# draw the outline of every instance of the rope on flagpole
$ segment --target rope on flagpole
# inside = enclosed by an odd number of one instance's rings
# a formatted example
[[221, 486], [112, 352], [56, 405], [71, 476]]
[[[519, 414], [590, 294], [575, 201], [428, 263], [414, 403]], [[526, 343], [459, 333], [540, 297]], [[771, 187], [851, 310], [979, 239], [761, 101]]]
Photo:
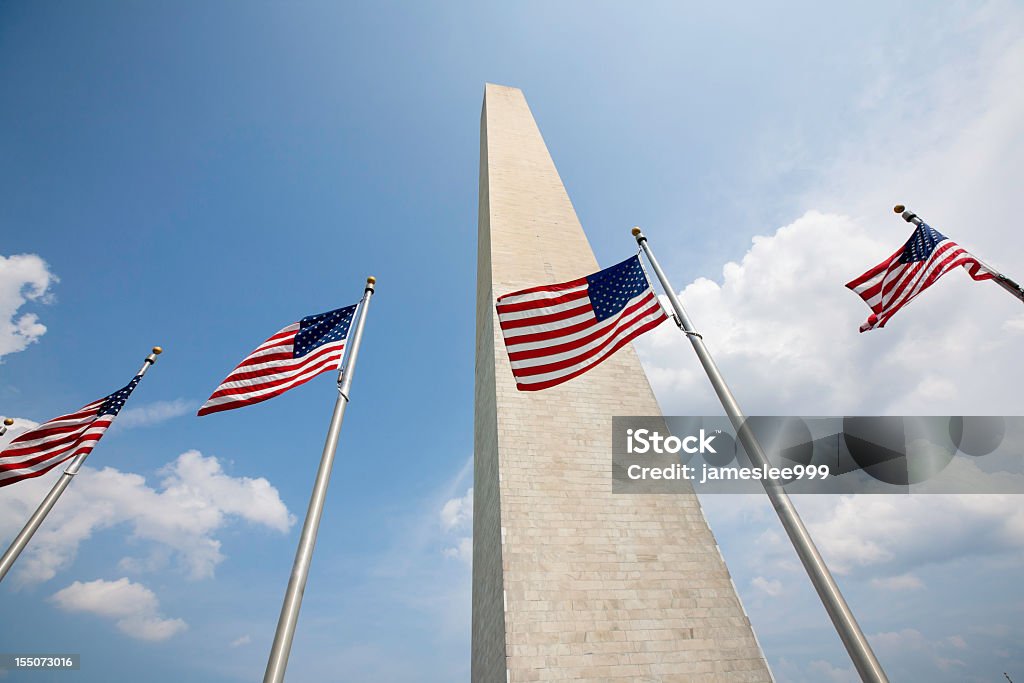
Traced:
[[[679, 329], [688, 336], [695, 337], [699, 339], [703, 339], [702, 335], [695, 331], [687, 329], [678, 315], [674, 311], [668, 314]], [[637, 240], [638, 244], [637, 257], [641, 256], [644, 252], [644, 245], [646, 238], [638, 227], [632, 228], [632, 233]], [[638, 259], [642, 270], [646, 278], [650, 281], [650, 277], [645, 266], [642, 259]]]

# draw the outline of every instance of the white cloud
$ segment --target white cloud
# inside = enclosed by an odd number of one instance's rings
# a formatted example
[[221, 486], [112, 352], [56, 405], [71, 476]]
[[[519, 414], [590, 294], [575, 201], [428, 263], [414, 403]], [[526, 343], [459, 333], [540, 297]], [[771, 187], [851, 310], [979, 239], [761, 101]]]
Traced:
[[886, 590], [899, 592], [902, 591], [919, 590], [925, 587], [921, 579], [911, 573], [907, 573], [896, 576], [871, 579], [872, 586]]
[[441, 552], [447, 557], [457, 559], [467, 564], [472, 564], [472, 550], [473, 546], [471, 537], [463, 537], [458, 539], [457, 545], [447, 547]]
[[886, 632], [873, 635], [869, 638], [875, 645], [880, 654], [898, 655], [911, 654], [929, 661], [942, 671], [947, 671], [967, 666], [962, 660], [946, 656], [949, 647], [964, 649], [967, 645], [961, 636], [956, 635], [936, 641], [931, 640], [916, 629], [908, 628], [893, 632]]
[[44, 260], [35, 254], [21, 254], [8, 257], [0, 256], [0, 357], [23, 350], [30, 344], [38, 340], [47, 330], [34, 313], [17, 313], [26, 302], [49, 303], [53, 300], [50, 287], [58, 281]]
[[164, 617], [160, 612], [159, 602], [155, 594], [142, 584], [132, 582], [125, 577], [114, 581], [97, 580], [89, 582], [76, 581], [53, 595], [50, 600], [64, 611], [89, 613], [105, 618], [115, 620], [118, 628], [121, 632], [133, 638], [150, 641], [166, 640], [187, 629], [187, 624], [181, 619]]
[[[123, 570], [144, 571], [161, 567], [173, 558], [192, 579], [209, 578], [224, 557], [215, 534], [235, 517], [278, 532], [286, 532], [295, 521], [275, 489], [265, 478], [232, 477], [224, 472], [219, 461], [193, 450], [184, 453], [162, 470], [163, 477], [159, 489], [148, 486], [143, 476], [108, 467], [98, 470], [87, 467], [76, 477], [14, 568], [21, 584], [47, 581], [73, 561], [79, 545], [100, 530], [124, 524], [130, 526], [132, 539], [149, 542], [150, 554], [144, 558], [124, 558], [119, 565]], [[0, 535], [11, 539], [61, 472], [59, 468], [48, 475], [11, 486], [0, 499]]]
[[444, 504], [440, 513], [441, 524], [444, 531], [449, 532], [458, 529], [463, 529], [471, 526], [473, 510], [473, 489], [469, 488], [463, 496], [450, 499]]
[[796, 662], [781, 657], [777, 664], [772, 666], [773, 672], [779, 683], [860, 683], [860, 679], [852, 667], [839, 668], [824, 660], [813, 660], [802, 666]]
[[248, 633], [237, 638], [230, 643], [230, 647], [235, 648], [246, 645], [250, 644], [252, 639]]
[[442, 529], [449, 538], [456, 537], [441, 551], [445, 557], [457, 559], [470, 565], [472, 561], [472, 537], [473, 499], [473, 488], [469, 487], [463, 496], [448, 499], [441, 508], [439, 515]]
[[782, 594], [782, 583], [778, 580], [770, 580], [758, 575], [751, 582], [752, 586], [762, 592], [770, 596], [775, 597]]
[[192, 412], [196, 406], [194, 402], [183, 399], [178, 399], [171, 401], [158, 401], [127, 408], [120, 412], [111, 428], [112, 431], [137, 427], [151, 426]]
[[946, 642], [951, 646], [957, 649], [966, 649], [967, 647], [966, 641], [962, 637], [958, 635], [954, 635], [946, 639]]
[[930, 563], [944, 562], [964, 557], [981, 557], [1005, 554], [1020, 555], [1024, 550], [1024, 512], [1017, 503], [1015, 495], [993, 495], [984, 496], [973, 495], [871, 496], [843, 496], [837, 500], [824, 496], [808, 496], [799, 501], [809, 520], [809, 527], [834, 572], [841, 574], [853, 573], [861, 568], [878, 566], [890, 571], [905, 571]]
[[813, 676], [813, 680], [831, 683], [859, 683], [859, 676], [854, 672], [852, 668], [838, 668], [823, 660], [817, 660], [810, 663], [808, 670]]

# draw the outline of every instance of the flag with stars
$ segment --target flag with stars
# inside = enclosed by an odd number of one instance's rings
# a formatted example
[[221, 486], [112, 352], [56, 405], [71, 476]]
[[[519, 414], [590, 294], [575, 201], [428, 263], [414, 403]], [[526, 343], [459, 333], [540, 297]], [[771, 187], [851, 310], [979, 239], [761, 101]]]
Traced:
[[353, 305], [304, 318], [284, 328], [270, 337], [252, 352], [225, 378], [198, 412], [200, 416], [262, 402], [308, 381], [318, 374], [339, 368], [356, 305]]
[[883, 327], [894, 314], [950, 270], [962, 266], [975, 281], [991, 279], [995, 276], [972, 255], [956, 243], [926, 224], [921, 223], [906, 243], [889, 258], [845, 285], [860, 296], [872, 310], [872, 314], [860, 328], [861, 332]]
[[529, 288], [499, 297], [496, 305], [500, 325], [518, 389], [522, 391], [535, 391], [555, 386], [580, 375], [599, 364], [632, 339], [658, 326], [667, 317], [644, 272], [637, 255], [627, 260], [594, 274], [565, 283]]
[[17, 436], [0, 453], [0, 487], [42, 475], [62, 463], [78, 455], [88, 455], [113, 421], [141, 379], [142, 375], [137, 375], [127, 386], [72, 413], [57, 417]]

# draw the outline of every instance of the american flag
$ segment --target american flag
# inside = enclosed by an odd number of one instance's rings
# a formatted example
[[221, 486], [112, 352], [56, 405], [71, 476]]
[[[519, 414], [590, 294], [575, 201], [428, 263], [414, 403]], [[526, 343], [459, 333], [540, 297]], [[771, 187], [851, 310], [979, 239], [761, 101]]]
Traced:
[[0, 453], [0, 487], [42, 475], [58, 465], [78, 455], [88, 455], [105, 432], [143, 376], [138, 374], [127, 386], [72, 413], [57, 417], [17, 436]]
[[258, 403], [279, 395], [292, 388], [301, 385], [320, 373], [339, 368], [356, 304], [305, 318], [284, 328], [270, 337], [252, 352], [225, 378], [198, 412], [200, 416]]
[[922, 222], [902, 248], [898, 250], [889, 258], [845, 285], [862, 297], [873, 312], [860, 328], [861, 332], [883, 327], [894, 314], [950, 270], [962, 265], [974, 280], [992, 279], [995, 275], [988, 270], [972, 255], [956, 243]]
[[530, 288], [499, 297], [496, 306], [501, 329], [519, 391], [533, 391], [553, 387], [577, 376], [596, 366], [626, 343], [663, 322], [667, 317], [648, 281], [638, 257], [634, 257], [592, 275], [564, 283]]

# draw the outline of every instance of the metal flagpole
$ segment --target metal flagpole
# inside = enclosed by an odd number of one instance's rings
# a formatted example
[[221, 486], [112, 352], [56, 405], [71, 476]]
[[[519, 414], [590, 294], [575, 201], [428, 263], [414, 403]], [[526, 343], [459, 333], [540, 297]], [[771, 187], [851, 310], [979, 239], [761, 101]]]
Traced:
[[5, 418], [3, 421], [3, 426], [0, 426], [0, 436], [4, 435], [7, 431], [8, 427], [13, 426], [14, 420], [10, 418]]
[[[780, 484], [774, 480], [762, 479], [765, 490], [806, 571], [864, 683], [888, 683], [888, 679], [789, 497]], [[707, 349], [701, 335], [697, 333], [641, 230], [634, 227], [632, 233], [647, 257], [672, 305], [678, 325], [688, 337], [742, 443], [754, 466], [759, 467], [770, 464], [766, 455], [746, 421], [745, 416]]]
[[[1016, 282], [993, 268], [976, 256], [972, 250], [971, 254], [984, 268], [993, 274], [995, 282], [1019, 300], [1024, 302], [1024, 289]], [[894, 207], [894, 212], [901, 215], [904, 220], [917, 226], [922, 225], [924, 221], [914, 213], [906, 209], [904, 205], [899, 204]]]
[[[68, 466], [10, 546], [0, 559], [0, 581], [2, 581], [32, 537], [87, 458], [90, 453], [81, 453], [73, 458]], [[162, 347], [153, 347], [151, 354], [147, 356], [137, 376], [144, 376], [149, 366], [155, 363], [157, 356], [162, 353]], [[116, 414], [111, 422], [116, 418]]]
[[281, 683], [284, 678], [313, 553], [345, 410], [348, 403], [353, 374], [361, 341], [367, 308], [375, 288], [376, 278], [369, 277], [361, 300], [345, 362], [339, 373], [338, 384], [338, 394], [295, 558], [291, 575], [282, 607], [264, 678], [264, 683]]

